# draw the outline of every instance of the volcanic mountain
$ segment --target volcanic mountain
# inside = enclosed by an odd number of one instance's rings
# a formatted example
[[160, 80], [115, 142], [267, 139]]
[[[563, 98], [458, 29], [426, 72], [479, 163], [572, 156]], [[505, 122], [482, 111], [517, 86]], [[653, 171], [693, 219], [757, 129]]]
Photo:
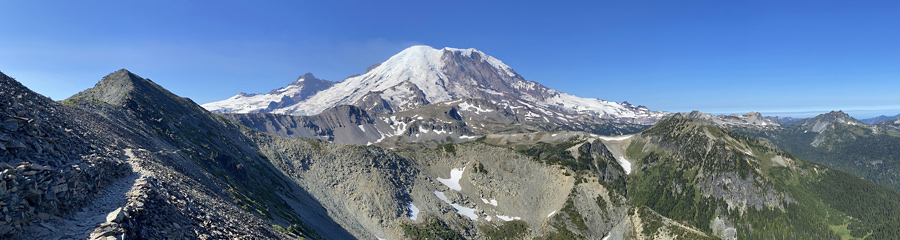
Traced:
[[[430, 104], [459, 99], [481, 99], [508, 110], [529, 120], [557, 123], [565, 123], [580, 117], [595, 118], [647, 125], [658, 121], [670, 113], [650, 110], [642, 106], [606, 101], [594, 98], [581, 98], [548, 88], [536, 82], [526, 80], [505, 63], [474, 48], [466, 49], [447, 48], [439, 49], [421, 45], [408, 48], [393, 56], [386, 61], [369, 68], [364, 74], [348, 78], [320, 91], [316, 88], [305, 92], [315, 93], [307, 98], [299, 96], [302, 91], [292, 91], [290, 86], [264, 94], [251, 95], [243, 93], [228, 99], [202, 105], [209, 110], [220, 113], [248, 113], [253, 112], [308, 116], [317, 114], [340, 105], [354, 105], [375, 113], [384, 114], [406, 111]], [[320, 84], [316, 87], [322, 87], [328, 84]]]

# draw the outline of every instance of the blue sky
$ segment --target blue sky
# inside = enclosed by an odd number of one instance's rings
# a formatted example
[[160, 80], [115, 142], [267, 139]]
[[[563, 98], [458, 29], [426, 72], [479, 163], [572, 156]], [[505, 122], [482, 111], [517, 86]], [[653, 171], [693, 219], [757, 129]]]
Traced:
[[124, 67], [198, 103], [221, 100], [242, 92], [264, 92], [288, 84], [307, 71], [327, 80], [339, 81], [418, 43], [437, 47], [476, 48], [507, 63], [527, 79], [573, 95], [644, 105], [654, 110], [724, 113], [755, 111], [776, 115], [806, 116], [839, 108], [859, 117], [900, 114], [900, 5], [895, 1], [587, 1], [563, 3], [559, 1], [173, 1], [1, 1], [0, 6], [0, 70], [34, 90], [58, 101], [95, 84], [102, 76]]

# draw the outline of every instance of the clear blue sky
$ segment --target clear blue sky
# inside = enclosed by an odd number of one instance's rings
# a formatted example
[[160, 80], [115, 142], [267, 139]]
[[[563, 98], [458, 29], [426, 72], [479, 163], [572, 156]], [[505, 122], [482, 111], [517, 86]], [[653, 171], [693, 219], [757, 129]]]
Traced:
[[900, 5], [895, 1], [584, 1], [577, 3], [508, 1], [183, 1], [0, 1], [0, 69], [36, 91], [59, 101], [96, 83], [102, 76], [124, 67], [198, 103], [221, 100], [242, 92], [264, 92], [288, 84], [307, 71], [333, 82], [364, 71], [367, 66], [385, 60], [410, 45], [424, 44], [436, 47], [477, 48], [507, 63], [527, 79], [574, 95], [644, 105], [654, 110], [679, 111], [699, 110], [714, 113], [759, 111], [781, 115], [807, 115], [840, 108], [858, 117], [900, 113]]

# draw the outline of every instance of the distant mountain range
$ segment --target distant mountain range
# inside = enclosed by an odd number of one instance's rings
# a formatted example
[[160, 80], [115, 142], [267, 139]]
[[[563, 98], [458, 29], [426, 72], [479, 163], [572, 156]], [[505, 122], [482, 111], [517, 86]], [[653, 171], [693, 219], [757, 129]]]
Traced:
[[[782, 125], [792, 125], [797, 122], [806, 118], [781, 117], [776, 116], [768, 116], [765, 117]], [[881, 121], [888, 120], [893, 120], [900, 119], [900, 114], [894, 116], [887, 116], [883, 115], [876, 117], [869, 118], [863, 119], [859, 119], [859, 121], [868, 124], [875, 124]]]
[[834, 111], [811, 118], [797, 119], [789, 125], [783, 127], [771, 129], [747, 129], [741, 131], [749, 135], [762, 137], [771, 140], [773, 143], [799, 157], [821, 163], [834, 168], [849, 172], [877, 183], [900, 191], [900, 147], [900, 120], [881, 120], [875, 124], [869, 124], [856, 119], [841, 111]]
[[887, 116], [883, 115], [876, 117], [864, 119], [859, 120], [861, 121], [868, 124], [875, 124], [882, 121], [887, 120], [893, 120], [900, 119], [900, 114], [893, 116]]

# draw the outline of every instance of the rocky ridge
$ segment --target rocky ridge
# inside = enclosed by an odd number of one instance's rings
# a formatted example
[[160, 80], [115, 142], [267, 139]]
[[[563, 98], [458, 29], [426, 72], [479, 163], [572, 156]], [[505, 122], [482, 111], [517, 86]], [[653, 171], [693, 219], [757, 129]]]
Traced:
[[59, 105], [47, 98], [32, 92], [10, 77], [0, 73], [0, 114], [0, 118], [3, 122], [0, 131], [0, 188], [0, 204], [4, 210], [0, 219], [0, 236], [22, 231], [26, 227], [36, 222], [50, 219], [82, 205], [88, 200], [91, 193], [99, 190], [112, 180], [120, 176], [127, 166], [113, 149], [117, 143], [111, 140], [98, 137], [104, 132], [93, 129], [110, 126], [108, 122], [98, 121], [87, 113], [74, 108]]
[[718, 126], [728, 128], [737, 128], [735, 127], [760, 129], [775, 128], [780, 127], [780, 124], [770, 119], [763, 117], [759, 112], [750, 112], [742, 115], [736, 114], [724, 115], [714, 115], [697, 111], [693, 111], [689, 113], [683, 113], [682, 116], [706, 121]]
[[360, 145], [375, 145], [390, 148], [415, 145], [432, 146], [445, 143], [470, 141], [489, 134], [503, 133], [569, 130], [584, 131], [606, 135], [628, 134], [637, 132], [647, 127], [642, 125], [615, 122], [611, 123], [596, 123], [598, 119], [573, 119], [569, 124], [561, 125], [545, 122], [531, 122], [533, 116], [518, 114], [485, 100], [473, 99], [459, 99], [451, 101], [431, 104], [410, 110], [384, 115], [349, 105], [336, 107], [319, 114], [311, 116], [297, 116], [273, 114], [221, 114], [226, 118], [257, 130], [288, 138], [314, 138], [336, 143]]

